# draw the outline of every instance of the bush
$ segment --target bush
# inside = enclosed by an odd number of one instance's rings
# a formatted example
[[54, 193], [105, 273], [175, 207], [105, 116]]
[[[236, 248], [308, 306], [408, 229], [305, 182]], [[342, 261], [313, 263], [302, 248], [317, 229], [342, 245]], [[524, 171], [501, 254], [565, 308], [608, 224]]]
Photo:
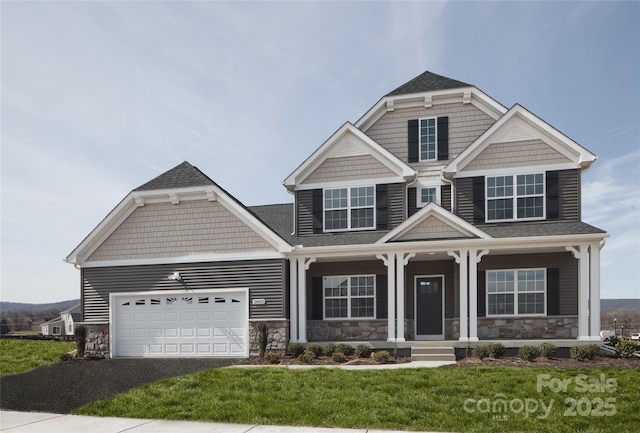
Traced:
[[304, 350], [304, 352], [297, 357], [298, 361], [302, 363], [307, 364], [311, 362], [315, 357], [315, 356], [312, 352], [308, 350]]
[[290, 343], [287, 347], [287, 354], [293, 356], [293, 357], [297, 357], [303, 353], [305, 349], [304, 350], [304, 345], [300, 343]]
[[323, 350], [325, 355], [328, 356], [332, 356], [333, 353], [336, 352], [336, 345], [333, 343], [327, 343], [329, 344], [325, 345]]
[[489, 348], [487, 345], [476, 345], [471, 351], [471, 356], [476, 357], [482, 360], [483, 359], [489, 357], [490, 353]]
[[575, 346], [570, 349], [570, 357], [580, 361], [591, 360], [598, 354], [599, 348], [596, 344], [591, 344], [589, 345]]
[[540, 356], [540, 350], [538, 347], [532, 346], [523, 346], [519, 348], [518, 353], [518, 357], [519, 357], [524, 360], [529, 361], [533, 361]]
[[376, 351], [378, 352], [374, 352], [372, 356], [375, 362], [380, 363], [384, 363], [388, 361], [390, 357], [390, 355], [388, 351]]
[[610, 345], [614, 347], [617, 345], [620, 340], [620, 338], [614, 335], [615, 336], [610, 337], [609, 340]]
[[554, 344], [549, 343], [545, 342], [546, 343], [542, 343], [539, 347], [540, 352], [540, 356], [547, 358], [551, 358], [555, 355], [557, 348]]
[[333, 352], [331, 356], [331, 360], [336, 363], [342, 363], [346, 362], [346, 357], [343, 353], [339, 352]]
[[77, 350], [77, 354], [80, 358], [84, 357], [85, 350], [86, 344], [87, 331], [85, 327], [81, 325], [75, 327], [74, 333], [75, 337], [75, 341]]
[[314, 343], [308, 343], [306, 349], [307, 350], [313, 353], [315, 357], [320, 357], [323, 353], [323, 348], [320, 344]]
[[270, 364], [279, 364], [281, 359], [280, 353], [276, 353], [272, 352], [273, 353], [268, 353], [264, 355], [264, 359]]
[[266, 323], [260, 322], [257, 326], [257, 336], [259, 353], [259, 357], [262, 358], [264, 357], [268, 341], [268, 328]]
[[371, 355], [372, 351], [371, 347], [365, 344], [359, 344], [355, 349], [355, 353], [358, 358], [369, 358]]
[[488, 345], [488, 349], [489, 355], [492, 358], [498, 359], [503, 357], [506, 353], [506, 349], [504, 345], [500, 343], [493, 343]]
[[355, 351], [354, 347], [349, 344], [343, 343], [339, 343], [336, 347], [335, 351], [338, 352], [342, 353], [346, 356], [350, 356], [354, 354], [356, 352]]
[[634, 341], [629, 339], [621, 338], [615, 346], [615, 350], [618, 357], [623, 358], [628, 358], [632, 357], [637, 349], [637, 343]]

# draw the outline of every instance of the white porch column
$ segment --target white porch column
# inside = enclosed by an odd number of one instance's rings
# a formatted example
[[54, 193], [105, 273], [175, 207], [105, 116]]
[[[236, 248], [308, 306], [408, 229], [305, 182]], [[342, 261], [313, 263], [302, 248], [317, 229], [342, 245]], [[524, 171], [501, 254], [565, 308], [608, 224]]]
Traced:
[[289, 281], [290, 289], [290, 342], [298, 342], [298, 303], [297, 290], [298, 292], [297, 275], [298, 259], [294, 258], [289, 259], [290, 267], [289, 265], [290, 277]]
[[298, 317], [299, 321], [298, 328], [299, 333], [298, 338], [298, 342], [303, 343], [307, 343], [307, 317], [306, 284], [306, 272], [309, 268], [310, 264], [317, 260], [314, 258], [307, 259], [301, 258], [297, 259], [298, 279]]
[[468, 278], [467, 270], [468, 266], [468, 252], [466, 249], [462, 249], [457, 253], [453, 251], [448, 251], [447, 254], [455, 259], [456, 263], [459, 264], [459, 274], [460, 308], [460, 334], [459, 341], [469, 341], [468, 332], [468, 286], [467, 282]]
[[396, 342], [395, 321], [395, 280], [396, 282], [395, 273], [395, 253], [390, 253], [385, 256], [382, 254], [375, 256], [379, 259], [387, 266], [387, 272], [388, 276], [387, 281], [387, 289], [388, 293], [387, 297], [388, 309], [388, 335], [387, 342]]
[[589, 299], [590, 305], [590, 334], [591, 340], [597, 341], [601, 340], [600, 333], [601, 324], [600, 320], [600, 249], [601, 247], [599, 243], [592, 243], [590, 247], [590, 295]]
[[591, 340], [589, 330], [589, 297], [590, 287], [589, 280], [590, 276], [589, 267], [590, 262], [589, 255], [589, 244], [580, 244], [577, 249], [571, 246], [565, 248], [571, 252], [578, 261], [578, 276], [578, 340]]
[[469, 252], [469, 341], [479, 341], [477, 333], [478, 326], [477, 311], [477, 306], [478, 302], [477, 295], [477, 265], [481, 260], [484, 255], [488, 254], [488, 250], [484, 250], [479, 252], [475, 249], [471, 249]]
[[397, 303], [397, 335], [396, 342], [404, 342], [405, 328], [405, 267], [410, 259], [415, 256], [415, 253], [397, 253], [396, 256], [397, 260], [396, 273], [396, 286], [398, 302]]

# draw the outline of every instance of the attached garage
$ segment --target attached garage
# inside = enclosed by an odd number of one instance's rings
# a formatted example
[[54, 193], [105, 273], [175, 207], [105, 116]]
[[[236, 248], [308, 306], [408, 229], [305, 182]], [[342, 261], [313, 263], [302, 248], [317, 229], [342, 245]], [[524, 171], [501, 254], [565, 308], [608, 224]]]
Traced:
[[111, 349], [111, 357], [247, 357], [249, 353], [248, 320], [248, 289], [228, 289], [230, 290], [153, 291], [121, 293], [112, 293], [110, 297]]

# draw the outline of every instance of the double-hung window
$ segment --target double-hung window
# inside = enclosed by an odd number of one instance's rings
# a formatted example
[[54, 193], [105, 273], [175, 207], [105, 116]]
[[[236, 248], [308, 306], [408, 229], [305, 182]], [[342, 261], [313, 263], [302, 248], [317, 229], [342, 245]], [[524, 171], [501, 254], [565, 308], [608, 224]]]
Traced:
[[546, 311], [546, 302], [545, 298], [546, 292], [546, 274], [545, 269], [524, 269], [522, 270], [509, 270], [487, 271], [487, 315], [543, 315]]
[[333, 231], [357, 229], [369, 229], [375, 227], [374, 214], [375, 216], [375, 190], [373, 186], [360, 187], [329, 189], [324, 190], [324, 227], [326, 231]]
[[530, 174], [486, 177], [486, 218], [487, 222], [496, 221], [544, 219], [544, 193], [545, 189], [543, 173]]
[[326, 319], [337, 318], [375, 318], [375, 278], [372, 274], [363, 276], [332, 276], [323, 278], [324, 306], [324, 316]]
[[425, 119], [420, 119], [420, 131], [419, 135], [420, 143], [420, 160], [437, 160], [437, 137], [436, 118], [427, 118]]

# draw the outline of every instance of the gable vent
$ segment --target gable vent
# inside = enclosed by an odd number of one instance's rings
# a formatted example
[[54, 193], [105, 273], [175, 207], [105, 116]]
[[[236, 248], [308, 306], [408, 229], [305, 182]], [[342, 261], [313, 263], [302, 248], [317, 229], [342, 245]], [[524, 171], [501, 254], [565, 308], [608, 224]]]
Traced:
[[504, 132], [496, 137], [495, 142], [507, 142], [522, 141], [531, 140], [537, 138], [531, 132], [526, 130], [522, 125], [517, 124], [513, 124], [508, 127]]

